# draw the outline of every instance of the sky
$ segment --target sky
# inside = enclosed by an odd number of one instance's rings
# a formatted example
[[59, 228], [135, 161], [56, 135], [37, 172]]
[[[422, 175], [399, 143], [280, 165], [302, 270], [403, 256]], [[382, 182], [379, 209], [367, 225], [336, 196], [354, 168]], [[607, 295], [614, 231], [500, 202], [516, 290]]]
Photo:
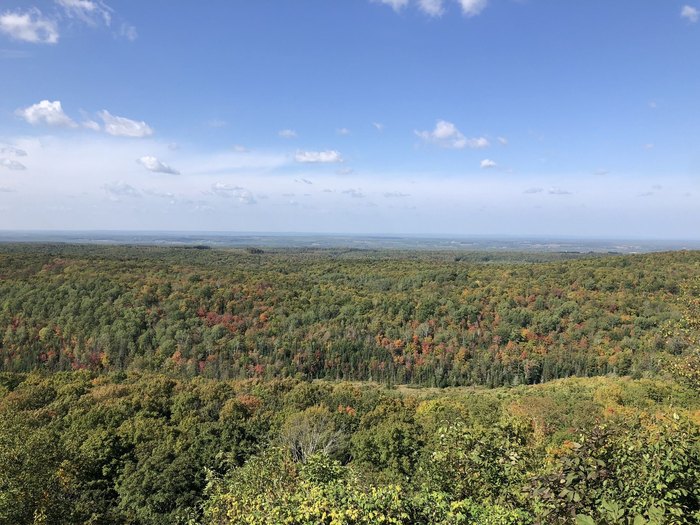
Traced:
[[141, 230], [559, 236], [616, 238], [699, 239], [700, 231], [700, 0], [631, 0], [572, 2], [557, 0], [181, 0], [1, 0], [0, 5], [0, 230]]

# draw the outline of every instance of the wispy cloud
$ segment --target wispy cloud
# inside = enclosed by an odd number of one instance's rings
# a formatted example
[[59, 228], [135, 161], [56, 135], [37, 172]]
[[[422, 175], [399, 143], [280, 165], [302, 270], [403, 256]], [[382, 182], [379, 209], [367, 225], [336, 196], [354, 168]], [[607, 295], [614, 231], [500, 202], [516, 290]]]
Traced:
[[43, 100], [38, 103], [32, 105], [28, 107], [18, 109], [15, 113], [29, 123], [33, 125], [42, 124], [53, 126], [61, 126], [74, 128], [78, 125], [69, 117], [64, 112], [60, 101], [55, 101]]
[[386, 126], [382, 123], [378, 122], [373, 122], [372, 124], [375, 129], [379, 132], [383, 131], [385, 127]]
[[341, 193], [348, 195], [353, 198], [365, 198], [365, 194], [360, 190], [358, 189], [354, 189], [350, 188], [350, 189], [343, 190]]
[[24, 12], [20, 11], [6, 11], [0, 14], [0, 31], [13, 39], [30, 43], [47, 44], [56, 44], [59, 39], [59, 33], [56, 22], [43, 16], [39, 9], [33, 8]]
[[386, 198], [403, 198], [411, 196], [409, 195], [411, 194], [404, 193], [397, 191], [393, 191], [389, 192], [384, 192], [383, 195]]
[[123, 181], [118, 181], [116, 182], [108, 183], [103, 186], [104, 191], [113, 196], [120, 197], [124, 196], [127, 197], [140, 197], [141, 193], [137, 189]]
[[432, 131], [415, 131], [416, 135], [426, 142], [434, 144], [444, 148], [459, 149], [469, 148], [476, 149], [484, 148], [490, 145], [489, 141], [483, 137], [469, 138], [465, 137], [453, 123], [443, 120], [438, 120], [435, 127]]
[[338, 135], [345, 136], [350, 135], [350, 130], [347, 128], [343, 127], [337, 129], [336, 132]]
[[680, 16], [687, 20], [691, 23], [697, 23], [700, 18], [700, 10], [692, 6], [688, 5], [684, 5], [681, 9]]
[[181, 173], [172, 167], [153, 156], [143, 156], [136, 161], [148, 170], [152, 172], [162, 173], [175, 175], [179, 175]]
[[217, 182], [212, 185], [211, 192], [220, 197], [233, 199], [242, 204], [255, 204], [256, 200], [254, 196], [250, 191], [243, 187], [220, 182]]
[[548, 194], [555, 195], [570, 195], [573, 194], [569, 191], [557, 187], [553, 187], [548, 190]]
[[390, 7], [395, 11], [399, 11], [408, 5], [409, 1], [407, 0], [373, 0], [374, 2], [379, 3], [386, 5]]
[[301, 163], [336, 163], [343, 162], [343, 158], [339, 152], [335, 150], [311, 151], [298, 150], [295, 155], [295, 161]]
[[281, 138], [290, 139], [297, 138], [297, 135], [298, 136], [296, 131], [292, 129], [283, 129], [278, 132], [278, 134]]
[[99, 112], [99, 117], [104, 121], [104, 131], [110, 135], [137, 138], [149, 136], [153, 134], [153, 129], [143, 121], [138, 121], [123, 117], [115, 116], [110, 113], [106, 110]]
[[533, 187], [525, 189], [523, 193], [528, 194], [534, 194], [541, 193], [545, 190], [543, 188], [539, 187]]
[[486, 8], [488, 4], [488, 0], [458, 0], [461, 6], [463, 14], [468, 17], [472, 17], [478, 15]]
[[24, 150], [11, 145], [0, 145], [0, 154], [12, 155], [14, 156], [23, 157], [27, 156], [27, 152]]
[[94, 26], [99, 23], [103, 23], [108, 26], [111, 24], [112, 16], [112, 9], [102, 2], [90, 0], [56, 0], [56, 3], [63, 8], [64, 12], [70, 17], [74, 17], [89, 25]]
[[444, 15], [444, 9], [443, 0], [418, 0], [418, 5], [421, 10], [427, 14], [434, 17], [438, 17]]
[[26, 166], [19, 162], [13, 159], [3, 158], [0, 161], [0, 166], [15, 171], [21, 171], [26, 169]]

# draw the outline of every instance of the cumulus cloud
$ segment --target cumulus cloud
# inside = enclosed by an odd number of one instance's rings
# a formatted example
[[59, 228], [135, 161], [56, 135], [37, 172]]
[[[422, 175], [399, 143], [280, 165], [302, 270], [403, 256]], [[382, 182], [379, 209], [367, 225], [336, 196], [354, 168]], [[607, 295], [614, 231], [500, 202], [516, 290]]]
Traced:
[[539, 187], [530, 187], [532, 188], [528, 188], [522, 193], [529, 194], [534, 194], [541, 193], [544, 191], [543, 188]]
[[15, 171], [19, 171], [27, 169], [23, 164], [13, 159], [3, 158], [0, 161], [0, 166]]
[[119, 197], [121, 196], [132, 197], [140, 197], [141, 195], [137, 189], [123, 181], [119, 181], [110, 183], [103, 185], [104, 191], [111, 195]]
[[497, 167], [497, 163], [496, 162], [492, 160], [487, 158], [488, 159], [483, 159], [480, 163], [480, 167], [483, 169], [489, 169]]
[[386, 198], [403, 198], [411, 196], [409, 195], [411, 194], [404, 193], [397, 191], [394, 191], [390, 192], [384, 192], [383, 195]]
[[51, 44], [57, 43], [59, 39], [59, 34], [56, 22], [44, 17], [39, 9], [34, 8], [25, 12], [17, 11], [16, 12], [8, 11], [0, 14], [0, 31], [13, 39], [32, 43]]
[[681, 10], [680, 16], [685, 19], [692, 23], [697, 23], [700, 18], [700, 11], [696, 8], [689, 5], [684, 5]]
[[571, 193], [572, 192], [557, 187], [553, 187], [548, 190], [548, 193], [552, 195], [570, 195]]
[[386, 5], [390, 6], [393, 10], [398, 12], [403, 8], [408, 5], [409, 1], [407, 0], [373, 0], [374, 1]]
[[292, 139], [297, 137], [298, 136], [295, 130], [289, 129], [283, 129], [278, 132], [278, 135], [283, 138], [288, 139]]
[[109, 26], [111, 23], [111, 16], [112, 10], [104, 3], [91, 0], [56, 0], [56, 3], [62, 7], [68, 16], [77, 18], [89, 25], [94, 26], [100, 21]]
[[122, 117], [112, 115], [106, 110], [99, 112], [99, 117], [104, 121], [104, 131], [110, 135], [137, 138], [149, 136], [153, 134], [153, 129], [143, 121], [137, 121]]
[[459, 0], [460, 6], [461, 4], [462, 11], [465, 16], [472, 17], [480, 14], [486, 7], [488, 3], [488, 0]]
[[296, 162], [305, 163], [336, 163], [343, 162], [341, 154], [335, 150], [313, 151], [306, 151], [300, 150], [296, 152], [295, 157]]
[[255, 204], [256, 200], [251, 192], [245, 188], [220, 182], [217, 182], [212, 185], [211, 192], [220, 197], [234, 199], [242, 204]]
[[153, 156], [143, 156], [136, 161], [148, 170], [153, 172], [171, 174], [175, 175], [179, 175], [181, 173], [179, 171], [169, 166]]
[[425, 141], [439, 146], [444, 148], [459, 149], [469, 148], [476, 149], [486, 148], [490, 145], [489, 141], [484, 137], [470, 138], [465, 137], [453, 123], [442, 120], [438, 120], [435, 127], [432, 131], [415, 131], [416, 135]]
[[15, 113], [32, 125], [43, 124], [54, 126], [77, 127], [77, 124], [70, 118], [64, 112], [60, 101], [55, 101], [43, 100], [38, 103], [32, 105], [26, 108], [19, 108]]
[[421, 10], [427, 14], [434, 17], [438, 17], [444, 14], [443, 0], [418, 0], [418, 5]]

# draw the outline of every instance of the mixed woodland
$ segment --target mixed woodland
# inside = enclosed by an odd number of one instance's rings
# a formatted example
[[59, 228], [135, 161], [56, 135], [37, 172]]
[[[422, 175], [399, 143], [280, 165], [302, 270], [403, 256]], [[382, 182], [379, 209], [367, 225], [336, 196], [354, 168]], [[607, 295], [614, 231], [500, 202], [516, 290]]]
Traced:
[[553, 253], [544, 254], [293, 249], [8, 244], [0, 246], [0, 524], [454, 524], [700, 524], [700, 253], [687, 251], [633, 255]]

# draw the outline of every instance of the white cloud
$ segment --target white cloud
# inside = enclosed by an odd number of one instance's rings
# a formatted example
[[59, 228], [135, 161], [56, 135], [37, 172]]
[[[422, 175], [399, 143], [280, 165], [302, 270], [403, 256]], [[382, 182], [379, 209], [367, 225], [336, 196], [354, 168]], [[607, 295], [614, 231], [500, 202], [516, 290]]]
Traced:
[[504, 137], [497, 137], [498, 142], [502, 145], [508, 145], [508, 139]]
[[295, 157], [296, 162], [305, 163], [336, 163], [343, 162], [341, 154], [335, 150], [313, 151], [306, 151], [300, 150], [296, 152]]
[[488, 3], [488, 0], [459, 0], [462, 10], [463, 14], [469, 17], [472, 17], [480, 14], [486, 7]]
[[444, 14], [443, 0], [418, 0], [419, 8], [427, 14], [434, 17], [438, 17]]
[[680, 16], [686, 19], [692, 23], [697, 23], [700, 18], [700, 11], [696, 8], [689, 5], [684, 5], [681, 10]]
[[289, 129], [283, 129], [278, 132], [278, 135], [283, 138], [290, 139], [296, 138], [298, 136], [295, 130]]
[[68, 16], [75, 17], [87, 24], [92, 26], [96, 25], [99, 19], [108, 27], [111, 23], [111, 16], [112, 10], [104, 3], [91, 0], [56, 0], [56, 3], [62, 7]]
[[438, 120], [433, 131], [415, 131], [415, 134], [427, 142], [432, 143], [444, 148], [461, 149], [467, 148], [478, 149], [487, 147], [491, 144], [485, 137], [468, 138], [463, 135], [453, 123], [442, 120]]
[[222, 119], [215, 118], [210, 120], [207, 123], [208, 126], [214, 128], [220, 128], [228, 126], [228, 122]]
[[220, 182], [217, 182], [212, 185], [211, 190], [214, 194], [224, 198], [232, 198], [243, 204], [255, 204], [256, 200], [252, 193], [248, 190], [242, 187]]
[[9, 11], [0, 14], [0, 32], [4, 33], [16, 40], [34, 43], [54, 44], [58, 42], [59, 38], [59, 34], [57, 26], [55, 22], [44, 17], [39, 9], [33, 8], [23, 13], [19, 11], [15, 12]]
[[385, 126], [383, 123], [377, 122], [373, 122], [372, 124], [375, 129], [380, 132], [384, 130]]
[[644, 149], [649, 150], [650, 150], [654, 149], [655, 145], [656, 144], [650, 143], [648, 143], [644, 145]]
[[12, 159], [2, 158], [0, 161], [0, 166], [12, 170], [17, 171], [24, 170], [27, 168], [23, 164], [17, 161]]
[[137, 189], [123, 181], [116, 181], [118, 182], [108, 183], [103, 185], [103, 189], [108, 193], [115, 196], [140, 197], [141, 195]]
[[73, 128], [78, 127], [76, 123], [64, 113], [60, 101], [55, 101], [43, 100], [26, 108], [19, 108], [15, 113], [32, 125], [36, 125], [41, 123], [53, 126], [64, 126]]
[[248, 153], [250, 150], [246, 147], [242, 145], [238, 144], [235, 144], [232, 148], [234, 152], [239, 153]]
[[5, 186], [0, 186], [0, 193], [11, 193], [16, 191], [15, 189]]
[[336, 170], [335, 173], [338, 175], [349, 175], [353, 173], [355, 171], [351, 168], [347, 167]]
[[541, 193], [544, 191], [543, 188], [539, 187], [532, 187], [527, 189], [522, 193], [528, 194], [532, 194]]
[[344, 127], [336, 130], [336, 133], [339, 135], [346, 136], [350, 134], [350, 130], [348, 128], [344, 128]]
[[104, 123], [104, 129], [106, 133], [115, 136], [120, 136], [138, 138], [149, 136], [153, 134], [153, 129], [143, 121], [137, 121], [126, 118], [111, 115], [107, 110], [103, 110], [98, 114]]
[[393, 10], [398, 12], [403, 8], [409, 4], [408, 0], [373, 0], [373, 1], [386, 5], [390, 6]]
[[148, 170], [153, 172], [171, 174], [175, 175], [179, 175], [181, 173], [179, 171], [162, 162], [154, 156], [144, 156], [136, 160], [139, 163]]
[[557, 187], [553, 187], [548, 190], [548, 194], [555, 195], [570, 195], [571, 193], [572, 192]]
[[489, 169], [497, 167], [497, 163], [494, 161], [490, 159], [483, 159], [480, 163], [480, 167], [483, 169]]

